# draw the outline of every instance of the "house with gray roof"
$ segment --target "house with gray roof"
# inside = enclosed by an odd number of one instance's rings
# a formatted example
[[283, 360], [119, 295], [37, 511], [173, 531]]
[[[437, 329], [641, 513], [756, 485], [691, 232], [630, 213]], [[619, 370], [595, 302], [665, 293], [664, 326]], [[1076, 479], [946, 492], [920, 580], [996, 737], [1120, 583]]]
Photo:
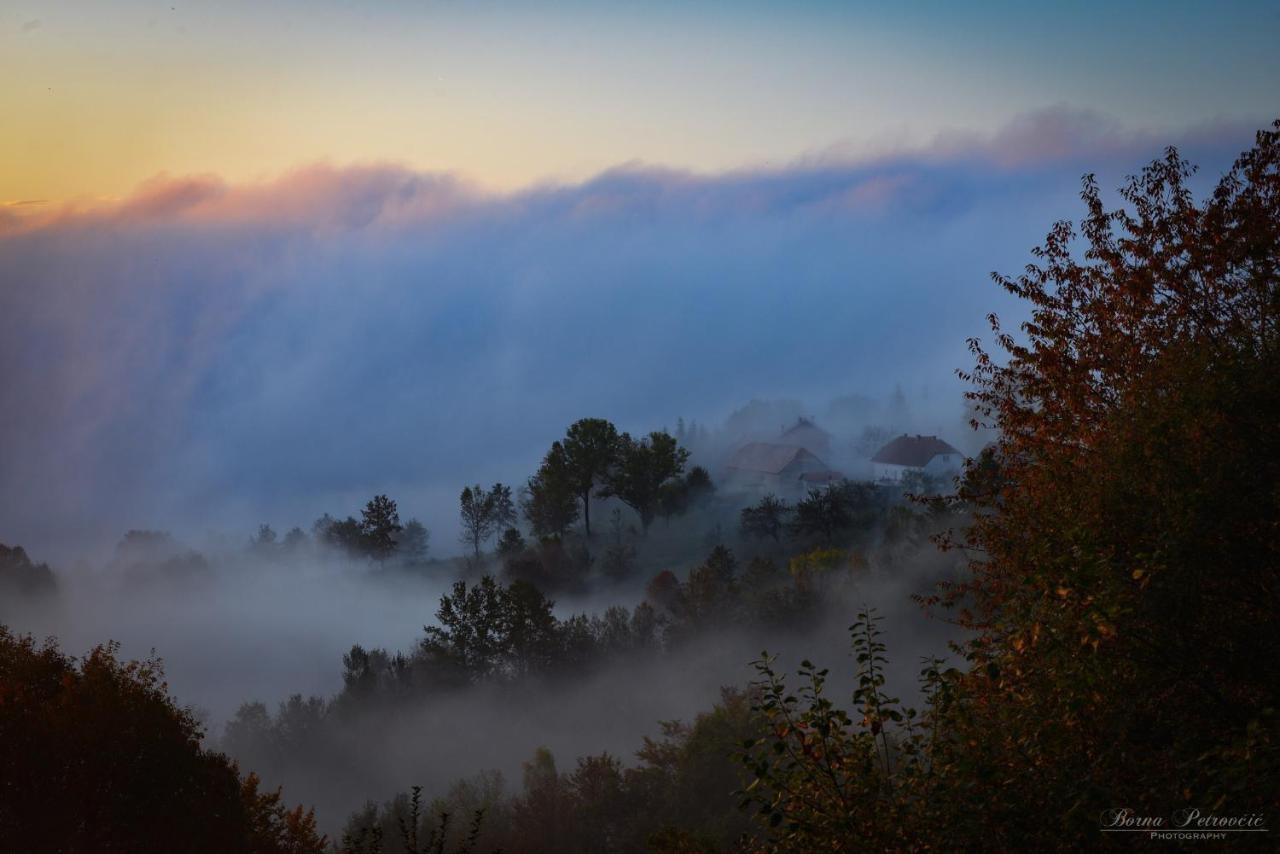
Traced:
[[772, 492], [781, 496], [798, 494], [816, 485], [829, 483], [843, 478], [840, 474], [831, 470], [823, 460], [807, 449], [798, 445], [752, 442], [739, 447], [725, 463], [723, 481], [727, 489], [733, 491]]
[[965, 458], [961, 452], [936, 436], [911, 435], [903, 434], [882, 447], [871, 459], [875, 479], [879, 481], [899, 482], [905, 473], [913, 471], [936, 477], [954, 476], [962, 468]]

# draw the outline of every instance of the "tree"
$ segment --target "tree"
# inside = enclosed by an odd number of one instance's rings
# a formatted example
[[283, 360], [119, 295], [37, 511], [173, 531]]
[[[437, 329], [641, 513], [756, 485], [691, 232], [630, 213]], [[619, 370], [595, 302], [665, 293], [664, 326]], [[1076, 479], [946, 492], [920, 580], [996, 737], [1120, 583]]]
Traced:
[[507, 675], [518, 678], [532, 673], [545, 672], [555, 663], [558, 652], [558, 622], [552, 611], [554, 603], [527, 581], [516, 580], [506, 587], [501, 598], [504, 637], [502, 643]]
[[[988, 814], [1041, 809], [1044, 801], [1080, 803], [1081, 814], [1121, 801], [1136, 810], [1156, 809], [1167, 791], [1182, 791], [1188, 803], [1229, 802], [1231, 810], [1274, 809], [1275, 801], [1252, 788], [1280, 775], [1280, 719], [1258, 710], [1280, 707], [1280, 684], [1250, 664], [1280, 657], [1272, 603], [1280, 601], [1280, 544], [1275, 484], [1280, 481], [1280, 436], [1273, 413], [1280, 408], [1275, 380], [1280, 364], [1280, 131], [1279, 122], [1233, 165], [1204, 203], [1197, 203], [1188, 184], [1193, 169], [1172, 149], [1121, 187], [1122, 208], [1108, 210], [1094, 177], [1086, 177], [1081, 194], [1087, 211], [1079, 227], [1058, 222], [1023, 273], [995, 281], [1028, 304], [1030, 319], [1015, 336], [990, 319], [1000, 359], [972, 340], [975, 368], [962, 376], [972, 381], [977, 420], [999, 425], [994, 477], [971, 466], [960, 499], [978, 510], [961, 543], [973, 548], [970, 580], [953, 591], [962, 623], [978, 632], [969, 649], [975, 672], [961, 686], [976, 714], [956, 721], [959, 739], [983, 727], [1008, 734], [980, 757], [964, 757], [978, 772], [1000, 774], [1021, 794], [1020, 803], [989, 802]], [[1036, 832], [1015, 821], [1004, 833]]]
[[371, 801], [350, 817], [343, 831], [340, 854], [427, 854], [465, 854], [476, 851], [499, 850], [483, 846], [482, 840], [491, 835], [492, 812], [503, 785], [501, 774], [496, 772], [482, 772], [479, 778], [482, 788], [476, 793], [469, 781], [456, 785], [448, 798], [436, 800], [424, 809], [421, 786], [413, 786], [409, 793], [401, 793], [380, 806]]
[[965, 671], [943, 672], [931, 661], [922, 673], [930, 706], [921, 727], [881, 689], [884, 652], [869, 616], [854, 625], [860, 708], [851, 715], [820, 695], [825, 673], [805, 663], [806, 690], [788, 692], [763, 660], [757, 692], [772, 735], [748, 749], [758, 784], [744, 794], [768, 822], [771, 850], [835, 850], [852, 838], [867, 850], [1082, 850], [1098, 847], [1096, 816], [1121, 804], [1138, 816], [1167, 815], [1172, 802], [1224, 816], [1274, 812], [1280, 768], [1280, 683], [1263, 663], [1280, 659], [1274, 604], [1280, 600], [1280, 436], [1274, 416], [1280, 404], [1280, 126], [1277, 121], [1198, 204], [1188, 186], [1192, 169], [1173, 149], [1123, 185], [1120, 209], [1108, 210], [1092, 175], [1083, 181], [1084, 220], [1057, 223], [1022, 274], [995, 280], [1029, 306], [1029, 319], [1015, 335], [990, 318], [1000, 356], [971, 340], [976, 365], [966, 373], [978, 420], [999, 426], [997, 445], [968, 464], [958, 495], [945, 501], [967, 521], [943, 543], [965, 547], [969, 573], [924, 600], [966, 628]]
[[269, 524], [265, 524], [260, 525], [256, 534], [253, 540], [254, 545], [268, 548], [275, 545], [278, 538], [276, 533]]
[[428, 553], [430, 535], [428, 529], [418, 519], [410, 519], [404, 526], [396, 539], [396, 551], [405, 562], [411, 564], [418, 564], [425, 561]]
[[672, 614], [679, 614], [683, 609], [683, 603], [684, 593], [679, 579], [669, 570], [664, 570], [653, 577], [646, 587], [646, 600], [656, 606]]
[[295, 526], [287, 532], [282, 542], [283, 549], [288, 553], [295, 553], [305, 546], [307, 542], [307, 534], [299, 527]]
[[505, 587], [486, 574], [477, 584], [469, 586], [463, 580], [454, 583], [451, 593], [442, 596], [436, 615], [437, 625], [425, 627], [426, 637], [420, 644], [419, 655], [438, 667], [443, 666], [463, 682], [477, 682], [493, 677], [517, 677], [547, 669], [556, 659], [558, 644], [558, 623], [552, 611], [554, 603], [531, 584], [517, 579]]
[[716, 546], [703, 564], [690, 571], [685, 587], [685, 600], [688, 610], [688, 618], [693, 621], [704, 622], [722, 615], [732, 603], [736, 594], [736, 561], [731, 551], [723, 546]]
[[260, 555], [267, 556], [273, 555], [277, 551], [279, 544], [277, 534], [270, 525], [265, 523], [260, 525], [257, 532], [250, 542], [250, 550]]
[[566, 454], [561, 443], [555, 441], [544, 459], [538, 471], [527, 483], [522, 502], [522, 510], [535, 536], [542, 537], [561, 537], [578, 517], [578, 499], [574, 490]]
[[694, 466], [684, 477], [671, 480], [662, 485], [658, 501], [658, 512], [665, 518], [683, 515], [691, 508], [713, 494], [715, 489], [707, 470], [701, 466]]
[[595, 418], [585, 418], [577, 421], [568, 428], [563, 444], [564, 459], [570, 486], [581, 503], [586, 536], [590, 539], [590, 499], [597, 484], [601, 483], [617, 459], [621, 446], [621, 439], [614, 425], [605, 419]]
[[396, 549], [396, 535], [403, 530], [401, 525], [396, 502], [383, 495], [378, 495], [369, 501], [362, 513], [360, 532], [366, 553], [380, 561], [385, 561]]
[[349, 556], [359, 556], [366, 553], [364, 536], [359, 522], [350, 516], [343, 520], [337, 520], [326, 513], [313, 524], [313, 533], [318, 541]]
[[818, 535], [825, 543], [831, 544], [838, 533], [848, 530], [866, 530], [872, 526], [882, 508], [882, 495], [873, 484], [846, 481], [821, 489], [810, 489], [805, 499], [797, 503], [792, 521], [789, 526], [792, 534], [798, 537]]
[[604, 574], [615, 580], [621, 580], [629, 576], [634, 570], [637, 553], [635, 546], [627, 540], [622, 520], [622, 511], [615, 507], [610, 515], [609, 540], [603, 554], [601, 564]]
[[523, 553], [528, 545], [517, 527], [508, 527], [503, 533], [497, 545], [497, 552], [504, 560], [513, 558]]
[[510, 488], [500, 483], [496, 483], [488, 491], [479, 485], [464, 488], [460, 497], [460, 512], [462, 528], [461, 537], [463, 544], [473, 546], [475, 560], [480, 560], [482, 545], [497, 532], [515, 522], [516, 514]]
[[54, 573], [46, 563], [35, 564], [20, 545], [10, 548], [0, 543], [0, 591], [15, 591], [25, 594], [46, 594], [54, 592], [57, 586]]
[[693, 466], [684, 477], [684, 485], [688, 503], [692, 505], [697, 503], [705, 498], [714, 494], [715, 490], [714, 484], [707, 469], [702, 466]]
[[687, 450], [679, 447], [675, 439], [665, 432], [653, 432], [637, 441], [625, 432], [620, 438], [618, 459], [606, 476], [601, 496], [616, 496], [635, 511], [640, 517], [642, 528], [646, 533], [653, 520], [664, 485], [681, 475], [689, 455]]
[[426, 638], [421, 642], [420, 654], [435, 663], [450, 666], [466, 682], [483, 680], [498, 669], [503, 645], [502, 588], [491, 576], [484, 576], [477, 584], [469, 586], [464, 580], [455, 582], [450, 593], [442, 596], [436, 614], [437, 625], [425, 627]]
[[771, 493], [762, 497], [756, 505], [742, 509], [740, 516], [741, 531], [748, 536], [772, 539], [775, 544], [779, 542], [792, 512], [791, 505]]
[[80, 661], [64, 654], [52, 642], [38, 647], [30, 637], [16, 636], [0, 626], [0, 838], [8, 851], [245, 851], [266, 854], [322, 854], [327, 841], [317, 834], [313, 813], [283, 807], [279, 792], [261, 793], [254, 774], [241, 781], [234, 765], [224, 755], [201, 748], [202, 731], [190, 712], [178, 706], [168, 694], [158, 661], [121, 662], [114, 643], [97, 647]]
[[806, 498], [797, 503], [791, 526], [792, 533], [797, 536], [819, 535], [827, 544], [832, 541], [836, 533], [853, 525], [853, 517], [849, 503], [843, 490], [834, 487], [823, 489], [810, 489]]

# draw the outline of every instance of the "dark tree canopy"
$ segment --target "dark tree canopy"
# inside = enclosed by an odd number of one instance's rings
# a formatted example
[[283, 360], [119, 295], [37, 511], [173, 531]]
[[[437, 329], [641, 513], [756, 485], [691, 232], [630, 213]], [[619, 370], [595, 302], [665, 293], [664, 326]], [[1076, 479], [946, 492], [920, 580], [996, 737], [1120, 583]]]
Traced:
[[818, 489], [810, 489], [806, 497], [795, 505], [793, 517], [789, 526], [791, 533], [796, 537], [817, 536], [825, 543], [832, 544], [839, 534], [867, 529], [873, 524], [879, 507], [883, 499], [874, 485], [847, 481]]
[[638, 440], [625, 433], [621, 435], [617, 461], [607, 475], [601, 496], [616, 496], [639, 515], [643, 529], [647, 531], [656, 514], [664, 486], [681, 475], [689, 455], [687, 450], [680, 448], [674, 437], [664, 432], [654, 432]]
[[593, 491], [603, 480], [615, 463], [621, 448], [621, 438], [613, 424], [605, 419], [595, 418], [585, 418], [577, 421], [569, 427], [563, 442], [564, 465], [570, 487], [580, 501], [586, 536], [590, 539], [590, 500]]
[[119, 662], [114, 644], [95, 648], [80, 662], [50, 645], [39, 646], [0, 627], [0, 836], [6, 851], [195, 852], [249, 851], [300, 854], [325, 852], [325, 840], [317, 833], [313, 814], [283, 807], [279, 793], [260, 792], [256, 775], [240, 780], [236, 768], [225, 756], [202, 749], [198, 722], [168, 695], [158, 662]]
[[555, 441], [544, 459], [538, 471], [527, 483], [522, 504], [523, 513], [536, 537], [558, 537], [563, 535], [578, 517], [579, 509], [579, 498], [574, 488], [567, 458], [562, 444]]
[[57, 586], [54, 573], [46, 563], [34, 563], [21, 546], [8, 547], [0, 543], [0, 592], [16, 592], [24, 594], [42, 594], [54, 592]]
[[354, 557], [365, 555], [365, 542], [360, 522], [350, 516], [342, 520], [337, 520], [326, 514], [314, 523], [313, 530], [317, 540], [333, 549]]
[[378, 495], [370, 500], [362, 512], [360, 531], [366, 553], [375, 559], [385, 561], [396, 549], [396, 538], [402, 529], [396, 503], [385, 495]]
[[797, 537], [818, 536], [826, 543], [831, 543], [836, 534], [849, 528], [853, 523], [852, 511], [843, 491], [835, 487], [830, 488], [810, 489], [806, 497], [797, 503], [794, 510], [794, 517], [790, 524], [791, 532]]
[[410, 564], [420, 563], [426, 560], [429, 548], [430, 533], [422, 522], [417, 519], [411, 519], [405, 523], [396, 540], [396, 552], [400, 559]]
[[703, 466], [695, 466], [683, 477], [670, 480], [663, 484], [660, 490], [657, 513], [665, 518], [682, 515], [705, 501], [715, 490], [708, 471]]
[[490, 576], [484, 576], [477, 584], [469, 585], [463, 581], [455, 582], [451, 592], [442, 597], [436, 615], [437, 625], [425, 627], [426, 636], [420, 647], [420, 655], [450, 670], [456, 679], [466, 682], [480, 681], [497, 676], [516, 677], [546, 669], [555, 661], [559, 640], [557, 620], [552, 613], [553, 602], [526, 581], [515, 581], [505, 587]]
[[768, 848], [787, 851], [836, 850], [853, 838], [866, 850], [1092, 850], [1102, 844], [1096, 817], [1122, 806], [1137, 816], [1165, 816], [1183, 807], [1222, 816], [1275, 815], [1280, 774], [1280, 684], [1270, 663], [1280, 660], [1275, 604], [1280, 601], [1280, 429], [1280, 143], [1280, 121], [1241, 156], [1207, 199], [1197, 202], [1188, 184], [1192, 168], [1172, 149], [1121, 187], [1121, 207], [1109, 210], [1092, 175], [1083, 182], [1084, 219], [1056, 224], [1023, 273], [995, 280], [1025, 303], [1031, 317], [1015, 334], [991, 318], [998, 355], [974, 340], [975, 368], [962, 376], [973, 384], [974, 420], [999, 428], [999, 440], [967, 467], [958, 496], [937, 502], [964, 511], [968, 524], [949, 541], [965, 548], [969, 572], [927, 600], [969, 631], [963, 671], [929, 662], [921, 673], [928, 704], [921, 728], [883, 688], [887, 647], [866, 614], [852, 628], [860, 681], [851, 713], [821, 696], [824, 673], [805, 661], [801, 691], [788, 691], [764, 659], [757, 691], [773, 732], [748, 752], [757, 783], [748, 798], [763, 816]]
[[787, 528], [788, 521], [793, 511], [792, 507], [784, 500], [772, 494], [766, 494], [757, 504], [742, 509], [740, 513], [740, 523], [742, 532], [747, 536], [772, 540], [776, 545]]

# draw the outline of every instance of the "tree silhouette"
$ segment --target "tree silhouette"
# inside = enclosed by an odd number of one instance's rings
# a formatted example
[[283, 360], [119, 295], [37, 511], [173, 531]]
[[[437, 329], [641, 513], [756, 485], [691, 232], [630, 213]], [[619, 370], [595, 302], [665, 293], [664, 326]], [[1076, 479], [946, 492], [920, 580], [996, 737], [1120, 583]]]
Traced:
[[527, 483], [522, 504], [523, 513], [535, 536], [542, 537], [560, 537], [578, 517], [578, 501], [564, 448], [560, 442], [555, 442], [545, 457], [538, 471]]
[[516, 512], [510, 488], [500, 483], [496, 483], [488, 491], [479, 485], [464, 488], [460, 496], [461, 541], [473, 548], [474, 558], [479, 561], [483, 544], [497, 532], [516, 522]]
[[740, 515], [740, 523], [743, 533], [749, 536], [772, 539], [775, 543], [779, 543], [782, 533], [786, 530], [787, 522], [794, 509], [787, 502], [772, 494], [766, 494], [756, 505], [742, 509]]
[[653, 432], [637, 441], [625, 432], [620, 438], [617, 460], [606, 476], [601, 496], [616, 496], [639, 514], [643, 530], [647, 531], [655, 516], [664, 485], [681, 475], [689, 455], [687, 450], [679, 447], [674, 437], [664, 432]]
[[121, 662], [114, 644], [97, 647], [80, 661], [66, 655], [50, 643], [41, 646], [0, 626], [0, 839], [7, 851], [247, 851], [286, 854], [322, 854], [327, 842], [317, 832], [313, 814], [282, 806], [280, 792], [261, 792], [254, 774], [242, 781], [226, 756], [201, 748], [202, 731], [190, 712], [179, 707], [168, 694], [158, 661]]
[[416, 519], [410, 519], [405, 525], [396, 539], [397, 543], [396, 550], [401, 559], [408, 563], [420, 563], [426, 560], [428, 552], [430, 535], [428, 530], [423, 523]]
[[621, 439], [614, 425], [605, 419], [595, 418], [585, 418], [577, 421], [569, 427], [563, 441], [564, 461], [570, 486], [581, 502], [586, 537], [590, 538], [590, 500], [594, 489], [605, 477], [615, 462], [621, 449]]
[[378, 495], [369, 501], [362, 513], [360, 532], [366, 553], [382, 562], [396, 550], [396, 536], [402, 529], [396, 503], [385, 495]]

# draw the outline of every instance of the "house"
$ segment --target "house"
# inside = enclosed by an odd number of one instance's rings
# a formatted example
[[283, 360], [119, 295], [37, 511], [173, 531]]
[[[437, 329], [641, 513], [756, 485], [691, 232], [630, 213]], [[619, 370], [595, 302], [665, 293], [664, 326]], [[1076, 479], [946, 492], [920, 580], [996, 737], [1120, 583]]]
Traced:
[[831, 472], [825, 461], [801, 446], [756, 442], [752, 442], [738, 448], [725, 465], [724, 483], [729, 490], [740, 491], [773, 492], [780, 495], [796, 494], [808, 488], [802, 480], [802, 476]]
[[955, 474], [961, 469], [965, 458], [961, 452], [936, 436], [909, 435], [903, 434], [882, 447], [871, 459], [874, 478], [880, 481], [898, 482], [906, 472], [917, 472], [936, 477], [942, 477]]
[[793, 426], [783, 432], [778, 440], [778, 444], [796, 446], [800, 447], [821, 458], [827, 458], [831, 450], [831, 434], [819, 427], [810, 419], [800, 417]]

